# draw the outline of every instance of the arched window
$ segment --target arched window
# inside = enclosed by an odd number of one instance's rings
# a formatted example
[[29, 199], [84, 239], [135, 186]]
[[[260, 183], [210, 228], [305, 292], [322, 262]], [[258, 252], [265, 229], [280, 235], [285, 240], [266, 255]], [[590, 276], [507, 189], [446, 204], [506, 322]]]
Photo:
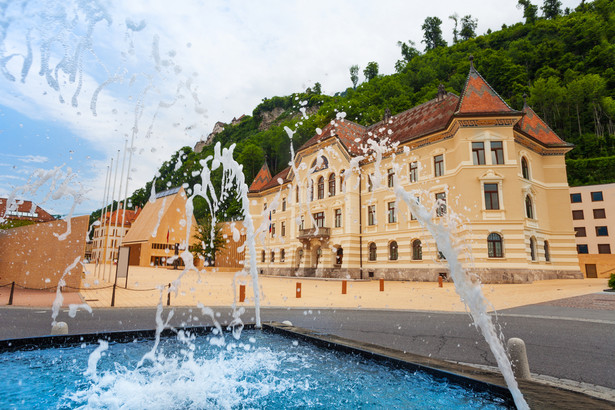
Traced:
[[261, 262], [264, 263], [265, 261], [266, 256], [265, 251], [266, 250], [262, 250], [261, 257]]
[[550, 254], [549, 245], [548, 241], [544, 241], [544, 249], [545, 261], [549, 262], [550, 260]]
[[339, 180], [339, 184], [340, 190], [339, 188], [340, 193], [342, 193], [344, 188], [345, 170], [342, 169], [340, 172]]
[[392, 241], [389, 245], [389, 260], [398, 260], [398, 246], [396, 241]]
[[372, 261], [376, 261], [377, 253], [377, 249], [376, 244], [372, 242], [372, 243], [369, 244], [369, 260]]
[[308, 190], [308, 197], [310, 202], [314, 200], [314, 184], [312, 180], [310, 180]]
[[280, 254], [280, 261], [281, 263], [285, 262], [285, 250], [283, 249], [281, 249]]
[[338, 246], [336, 253], [336, 257], [335, 261], [336, 265], [340, 265], [342, 264], [343, 256], [343, 248], [339, 247]]
[[530, 219], [534, 219], [533, 209], [532, 202], [530, 195], [526, 195], [525, 201], [525, 205], [526, 217]]
[[323, 199], [324, 197], [324, 177], [321, 176], [318, 180], [317, 189], [318, 187], [318, 199]]
[[415, 260], [422, 260], [422, 245], [420, 240], [417, 239], [412, 242], [412, 259]]
[[275, 251], [272, 250], [271, 253], [271, 262], [274, 263], [275, 261]]
[[503, 257], [503, 253], [502, 238], [499, 234], [495, 233], [489, 234], [487, 239], [488, 249], [488, 257], [493, 258], [499, 258]]
[[299, 203], [300, 201], [300, 190], [298, 185], [297, 184], [296, 191], [296, 203]]
[[526, 158], [524, 157], [522, 157], [521, 161], [522, 175], [524, 179], [530, 179], [530, 175], [528, 163]]
[[536, 261], [536, 241], [534, 237], [531, 237], [530, 240], [530, 249], [531, 259], [532, 261]]
[[328, 182], [328, 186], [329, 196], [335, 196], [336, 192], [336, 177], [334, 173], [332, 173], [329, 177]]

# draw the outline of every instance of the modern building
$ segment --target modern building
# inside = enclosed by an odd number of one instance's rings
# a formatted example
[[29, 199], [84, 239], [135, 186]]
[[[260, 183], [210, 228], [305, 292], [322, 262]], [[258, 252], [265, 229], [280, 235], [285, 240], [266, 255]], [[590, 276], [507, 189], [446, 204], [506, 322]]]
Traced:
[[571, 209], [577, 249], [581, 269], [587, 278], [610, 277], [610, 273], [615, 273], [615, 227], [615, 184], [570, 187], [570, 195]]
[[100, 224], [94, 228], [91, 255], [92, 260], [99, 263], [107, 262], [111, 262], [117, 259], [118, 255], [118, 248], [134, 222], [140, 213], [140, 209], [138, 207], [136, 210], [120, 209], [113, 211], [106, 212], [99, 220]]
[[405, 193], [425, 206], [432, 222], [459, 223], [454, 236], [462, 248], [471, 249], [472, 259], [462, 250], [464, 263], [485, 282], [529, 282], [540, 279], [563, 278], [581, 278], [576, 250], [564, 156], [573, 147], [559, 138], [527, 104], [522, 111], [513, 110], [491, 87], [472, 65], [461, 96], [446, 92], [441, 85], [435, 99], [393, 116], [387, 112], [381, 122], [366, 127], [345, 119], [340, 115], [296, 151], [293, 165], [273, 177], [264, 165], [250, 187], [250, 212], [259, 233], [257, 239], [258, 268], [261, 273], [274, 275], [421, 280], [436, 280], [439, 275], [448, 273], [443, 254], [429, 233], [415, 218], [401, 197]]
[[[148, 266], [167, 266], [167, 260], [175, 255], [176, 249], [178, 254], [193, 242], [187, 243], [187, 235], [186, 231], [188, 224], [186, 220], [186, 209], [187, 197], [183, 187], [178, 187], [157, 193], [154, 201], [148, 201], [123, 241], [122, 245], [130, 247], [130, 254], [129, 265]], [[196, 232], [196, 220], [192, 215], [191, 232], [188, 237], [191, 242]], [[180, 257], [179, 262], [183, 263]]]

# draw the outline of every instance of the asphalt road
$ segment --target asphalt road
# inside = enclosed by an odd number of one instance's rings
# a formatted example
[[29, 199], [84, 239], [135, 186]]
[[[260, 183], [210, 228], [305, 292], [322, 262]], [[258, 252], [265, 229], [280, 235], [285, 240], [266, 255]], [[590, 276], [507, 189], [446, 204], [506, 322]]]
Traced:
[[[408, 311], [323, 309], [269, 309], [262, 309], [262, 322], [290, 320], [293, 325], [356, 340], [441, 359], [469, 363], [496, 366], [495, 361], [487, 345], [467, 314]], [[535, 373], [594, 384], [614, 389], [613, 366], [615, 362], [615, 314], [611, 311], [556, 308], [534, 305], [500, 312], [497, 323], [506, 338], [521, 337], [526, 343], [531, 372]], [[67, 311], [61, 311], [58, 320], [67, 322], [71, 334], [94, 333], [102, 328], [106, 331], [148, 329], [155, 329], [155, 309], [116, 309], [96, 309], [92, 314], [80, 310], [75, 318], [70, 318]], [[1, 308], [0, 313], [0, 339], [18, 338], [48, 335], [51, 327], [51, 313], [49, 309], [15, 308]], [[213, 321], [198, 309], [174, 308], [174, 314], [169, 323], [173, 326], [211, 325]], [[230, 322], [232, 315], [229, 308], [216, 309], [218, 321], [223, 324]], [[254, 311], [249, 309], [241, 317], [247, 323], [254, 323]], [[165, 308], [163, 314], [165, 320], [170, 310]]]

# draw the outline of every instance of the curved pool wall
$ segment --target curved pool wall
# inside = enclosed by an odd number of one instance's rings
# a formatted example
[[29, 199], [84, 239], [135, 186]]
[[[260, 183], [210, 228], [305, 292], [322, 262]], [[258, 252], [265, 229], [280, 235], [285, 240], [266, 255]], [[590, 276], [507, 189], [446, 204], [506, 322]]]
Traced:
[[[322, 348], [347, 353], [350, 361], [357, 363], [357, 357], [391, 369], [391, 372], [402, 370], [408, 373], [420, 372], [428, 375], [443, 385], [456, 385], [475, 392], [486, 392], [498, 402], [495, 406], [514, 408], [514, 403], [502, 377], [499, 373], [422, 356], [374, 345], [368, 344], [300, 328], [274, 323], [265, 325], [261, 333], [276, 333], [288, 336], [288, 340], [299, 341], [301, 345], [315, 345]], [[49, 348], [65, 348], [89, 345], [87, 354], [98, 345], [100, 340], [115, 343], [139, 341], [152, 341], [155, 336], [155, 330], [139, 330], [75, 335], [49, 336], [4, 340], [0, 340], [0, 354], [15, 352], [24, 352]], [[532, 408], [560, 408], [564, 409], [575, 408], [613, 408], [615, 403], [594, 398], [583, 394], [545, 385], [530, 381], [520, 381], [521, 388]], [[212, 335], [212, 327], [192, 327], [172, 330], [166, 328], [161, 335], [163, 340], [171, 341], [177, 339], [177, 332], [181, 330], [202, 336]], [[236, 342], [229, 333], [226, 340], [230, 344], [246, 341], [250, 336], [246, 333]], [[87, 356], [79, 358], [83, 370]], [[28, 408], [26, 400], [22, 405], [12, 406], [16, 408]], [[247, 325], [244, 330], [251, 330], [254, 326]]]

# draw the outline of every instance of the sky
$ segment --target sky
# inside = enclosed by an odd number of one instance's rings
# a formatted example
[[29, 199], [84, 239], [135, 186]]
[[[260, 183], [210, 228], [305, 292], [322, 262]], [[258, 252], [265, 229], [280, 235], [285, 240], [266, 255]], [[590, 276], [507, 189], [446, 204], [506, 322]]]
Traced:
[[[439, 16], [446, 41], [452, 43], [453, 21], [447, 17], [456, 12], [461, 17], [469, 14], [478, 19], [477, 35], [524, 20], [515, 0], [420, 1], [315, 0], [255, 1], [163, 0], [105, 1], [9, 0], [5, 9], [0, 8], [0, 196], [33, 200], [53, 214], [68, 215], [74, 207], [74, 215], [88, 214], [103, 204], [108, 168], [113, 157], [112, 177], [116, 198], [126, 193], [126, 175], [129, 169], [128, 195], [151, 179], [161, 164], [182, 146], [193, 146], [202, 137], [208, 136], [217, 120], [227, 123], [243, 114], [249, 114], [264, 98], [300, 92], [320, 81], [323, 93], [331, 95], [350, 86], [349, 67], [357, 63], [362, 70], [370, 61], [378, 62], [381, 74], [394, 74], [394, 64], [401, 56], [397, 42], [412, 40], [423, 50], [421, 25], [427, 16]], [[576, 7], [580, 0], [562, 0], [563, 7]]]

